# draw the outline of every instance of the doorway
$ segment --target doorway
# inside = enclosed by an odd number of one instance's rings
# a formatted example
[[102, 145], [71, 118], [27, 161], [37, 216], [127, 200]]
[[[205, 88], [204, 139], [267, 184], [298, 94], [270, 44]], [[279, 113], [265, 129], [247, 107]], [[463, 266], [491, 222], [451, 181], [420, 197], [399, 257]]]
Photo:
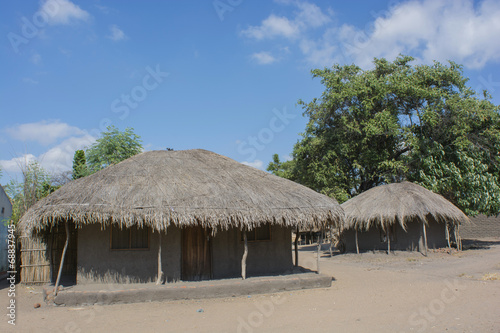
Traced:
[[207, 229], [200, 226], [196, 226], [192, 227], [187, 227], [182, 229], [182, 269], [181, 273], [183, 281], [196, 281], [211, 279], [211, 262], [210, 239], [210, 230]]

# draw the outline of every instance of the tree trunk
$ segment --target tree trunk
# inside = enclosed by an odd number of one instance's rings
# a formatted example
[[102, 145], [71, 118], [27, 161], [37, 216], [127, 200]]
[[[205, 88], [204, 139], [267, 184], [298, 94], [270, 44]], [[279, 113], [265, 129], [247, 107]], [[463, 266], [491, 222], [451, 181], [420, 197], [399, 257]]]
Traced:
[[70, 237], [69, 226], [68, 222], [66, 221], [65, 223], [66, 239], [62, 254], [59, 268], [54, 291], [54, 296], [57, 296], [58, 291], [57, 289], [59, 285], [60, 279], [62, 272], [64, 261], [68, 246]]
[[246, 231], [244, 228], [243, 232], [244, 242], [244, 252], [242, 257], [241, 266], [241, 275], [243, 280], [246, 279], [246, 263], [248, 251], [248, 244]]

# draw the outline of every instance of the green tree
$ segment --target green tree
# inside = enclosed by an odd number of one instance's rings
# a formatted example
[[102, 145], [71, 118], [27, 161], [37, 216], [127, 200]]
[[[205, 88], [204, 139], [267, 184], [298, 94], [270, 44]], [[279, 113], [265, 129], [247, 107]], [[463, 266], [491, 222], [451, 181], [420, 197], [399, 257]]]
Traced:
[[22, 168], [22, 181], [12, 180], [5, 187], [6, 191], [12, 202], [12, 212], [11, 219], [12, 223], [17, 224], [20, 219], [28, 209], [36, 203], [40, 199], [55, 191], [58, 188], [51, 184], [51, 179], [47, 172], [42, 168], [38, 162], [34, 161], [29, 163]]
[[74, 155], [73, 165], [72, 180], [84, 177], [89, 174], [89, 171], [86, 162], [85, 151], [83, 150], [77, 150]]
[[446, 65], [436, 62], [432, 65], [412, 65], [413, 57], [399, 56], [393, 63], [383, 59], [374, 59], [374, 69], [364, 70], [354, 65], [336, 65], [330, 68], [312, 70], [313, 77], [320, 78], [325, 90], [320, 98], [315, 98], [309, 103], [299, 100], [309, 120], [306, 129], [293, 151], [293, 161], [282, 163], [274, 159], [268, 170], [299, 182], [343, 202], [353, 196], [378, 185], [407, 179], [418, 183], [443, 195], [469, 214], [486, 213], [497, 213], [500, 209], [500, 179], [499, 175], [500, 127], [499, 107], [492, 104], [487, 93], [480, 99], [466, 84], [468, 79], [463, 77], [462, 67], [452, 62]]
[[139, 153], [143, 150], [140, 137], [135, 134], [132, 128], [126, 128], [125, 131], [121, 132], [113, 126], [109, 126], [106, 131], [102, 133], [101, 137], [97, 139], [95, 143], [88, 148], [85, 153], [87, 158], [87, 165], [90, 173], [96, 172], [109, 166], [120, 162]]

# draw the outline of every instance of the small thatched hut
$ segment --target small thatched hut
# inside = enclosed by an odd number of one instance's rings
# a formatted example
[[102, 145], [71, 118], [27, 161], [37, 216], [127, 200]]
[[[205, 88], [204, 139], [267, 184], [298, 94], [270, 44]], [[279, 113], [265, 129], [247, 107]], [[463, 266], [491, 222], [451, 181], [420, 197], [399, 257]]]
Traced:
[[341, 205], [345, 212], [345, 220], [343, 236], [348, 251], [373, 250], [418, 250], [426, 254], [428, 248], [435, 248], [450, 246], [451, 234], [460, 248], [460, 241], [458, 230], [460, 224], [469, 222], [468, 217], [459, 209], [440, 195], [434, 193], [419, 185], [408, 182], [403, 182], [375, 187], [349, 200]]
[[53, 264], [52, 281], [55, 277], [62, 253], [67, 252], [65, 262], [74, 262], [75, 268], [62, 265], [64, 274], [74, 274], [78, 283], [107, 282], [134, 282], [196, 280], [242, 276], [282, 273], [292, 268], [291, 241], [291, 230], [300, 227], [319, 227], [343, 221], [343, 212], [336, 201], [298, 184], [239, 163], [226, 157], [204, 150], [152, 151], [140, 154], [86, 177], [70, 182], [33, 206], [22, 219], [21, 224], [27, 234], [50, 239], [56, 229], [76, 238], [60, 251], [50, 250], [50, 259]]

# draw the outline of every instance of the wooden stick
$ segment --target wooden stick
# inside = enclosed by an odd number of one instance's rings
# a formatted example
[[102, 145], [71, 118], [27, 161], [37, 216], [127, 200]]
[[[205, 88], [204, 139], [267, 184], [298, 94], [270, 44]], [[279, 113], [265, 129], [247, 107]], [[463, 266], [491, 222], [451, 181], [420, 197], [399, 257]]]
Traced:
[[455, 228], [456, 230], [456, 238], [457, 246], [457, 250], [461, 251], [462, 249], [462, 243], [459, 233], [459, 224], [457, 223]]
[[243, 228], [244, 246], [244, 252], [242, 257], [241, 266], [241, 275], [243, 280], [247, 279], [246, 278], [246, 263], [248, 251], [248, 244], [246, 230], [244, 229]]
[[451, 244], [450, 239], [449, 224], [447, 223], [445, 223], [445, 228], [447, 241], [448, 247], [450, 251], [451, 254]]
[[424, 246], [424, 253], [425, 251], [424, 255], [427, 256], [427, 252], [428, 246], [427, 241], [426, 230], [425, 221], [422, 221], [423, 227]]
[[54, 292], [54, 296], [57, 296], [59, 281], [60, 283], [60, 279], [62, 272], [62, 270], [66, 253], [68, 246], [70, 235], [69, 230], [69, 226], [67, 220], [65, 223], [66, 237], [66, 239], [61, 258], [58, 274], [55, 286]]
[[294, 244], [295, 256], [295, 267], [298, 267], [298, 244], [299, 232], [299, 228], [297, 225], [296, 231], [296, 235]]
[[388, 248], [388, 252], [386, 253], [390, 254], [390, 226], [387, 225], [386, 234]]
[[333, 257], [333, 249], [332, 251], [333, 243], [333, 234], [331, 225], [329, 229], [330, 241], [329, 251], [330, 253], [330, 257]]
[[359, 230], [355, 229], [355, 239], [356, 251], [358, 255], [359, 253], [358, 237], [358, 231]]
[[158, 268], [156, 285], [158, 285], [162, 283], [163, 275], [162, 267], [161, 252], [161, 229], [159, 232], [159, 237], [158, 256]]
[[318, 239], [317, 254], [317, 274], [320, 274], [320, 255], [322, 239], [322, 233], [321, 231], [320, 236]]

